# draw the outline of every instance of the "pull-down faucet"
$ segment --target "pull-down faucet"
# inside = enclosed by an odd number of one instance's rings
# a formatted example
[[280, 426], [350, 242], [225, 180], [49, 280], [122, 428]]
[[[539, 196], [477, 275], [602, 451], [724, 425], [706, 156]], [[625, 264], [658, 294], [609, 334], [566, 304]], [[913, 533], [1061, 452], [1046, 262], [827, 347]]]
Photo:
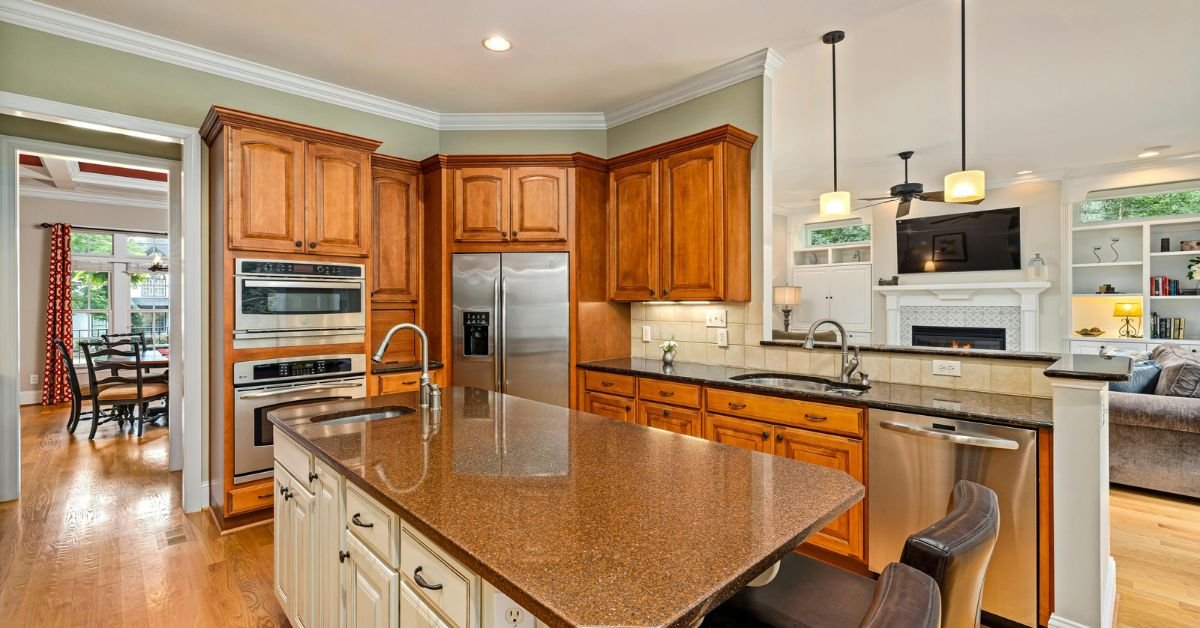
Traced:
[[428, 339], [426, 334], [419, 326], [409, 323], [401, 323], [392, 327], [387, 333], [372, 357], [372, 361], [376, 363], [382, 363], [384, 355], [394, 334], [399, 331], [406, 330], [414, 331], [420, 339], [422, 360], [421, 365], [421, 375], [419, 379], [420, 391], [420, 407], [427, 407], [431, 410], [441, 410], [441, 392], [439, 388], [432, 380], [429, 374], [429, 362]]
[[[826, 324], [832, 325], [837, 329], [841, 343], [841, 371], [840, 382], [849, 384], [851, 377], [860, 366], [860, 349], [856, 346], [854, 350], [854, 357], [849, 357], [848, 340], [844, 327], [835, 320], [829, 318], [817, 320], [811, 325], [804, 343], [803, 348], [807, 350], [815, 349], [814, 341], [816, 329], [820, 326]], [[867, 380], [867, 375], [860, 372], [860, 376], [865, 384]]]

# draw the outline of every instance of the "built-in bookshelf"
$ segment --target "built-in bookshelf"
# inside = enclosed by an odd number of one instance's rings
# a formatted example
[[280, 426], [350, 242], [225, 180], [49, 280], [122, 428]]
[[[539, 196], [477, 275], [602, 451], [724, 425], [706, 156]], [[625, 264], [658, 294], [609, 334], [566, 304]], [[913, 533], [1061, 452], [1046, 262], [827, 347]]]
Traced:
[[[1122, 321], [1113, 315], [1117, 303], [1139, 302], [1144, 316], [1134, 322], [1142, 336], [1133, 340], [1149, 344], [1166, 339], [1154, 337], [1152, 317], [1156, 314], [1163, 319], [1178, 319], [1175, 329], [1183, 328], [1182, 342], [1200, 342], [1200, 281], [1186, 279], [1190, 259], [1200, 258], [1200, 251], [1181, 250], [1182, 241], [1200, 241], [1200, 216], [1174, 217], [1133, 222], [1078, 226], [1072, 229], [1069, 245], [1070, 266], [1066, 274], [1070, 301], [1066, 337], [1073, 341], [1104, 340], [1123, 340], [1117, 335]], [[1179, 294], [1159, 294], [1151, 285], [1154, 277], [1165, 277], [1176, 281]], [[1093, 327], [1103, 330], [1100, 336], [1083, 336], [1074, 331]], [[1112, 293], [1100, 293], [1103, 284], [1112, 286]], [[1167, 250], [1162, 250], [1162, 241], [1167, 238]]]

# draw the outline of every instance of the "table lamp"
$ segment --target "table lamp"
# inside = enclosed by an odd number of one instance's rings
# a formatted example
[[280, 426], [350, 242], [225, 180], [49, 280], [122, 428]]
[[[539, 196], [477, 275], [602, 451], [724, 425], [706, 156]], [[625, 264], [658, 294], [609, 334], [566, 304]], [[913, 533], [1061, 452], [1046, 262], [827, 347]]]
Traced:
[[784, 333], [788, 331], [793, 306], [801, 304], [801, 288], [792, 286], [775, 286], [773, 289], [773, 302], [777, 305], [781, 306], [783, 317], [783, 327]]
[[1124, 337], [1141, 337], [1136, 328], [1132, 322], [1132, 318], [1140, 318], [1144, 315], [1141, 301], [1140, 301], [1121, 302], [1117, 302], [1114, 307], [1114, 317], [1120, 318], [1124, 318], [1124, 322], [1119, 331], [1119, 336]]

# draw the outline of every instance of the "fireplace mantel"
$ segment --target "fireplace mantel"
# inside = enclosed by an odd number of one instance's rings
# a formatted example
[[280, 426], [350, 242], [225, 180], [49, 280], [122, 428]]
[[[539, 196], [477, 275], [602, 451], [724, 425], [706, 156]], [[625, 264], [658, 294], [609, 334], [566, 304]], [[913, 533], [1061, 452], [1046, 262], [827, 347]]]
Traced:
[[1030, 352], [1039, 350], [1039, 332], [1040, 294], [1051, 287], [1051, 282], [996, 282], [992, 283], [920, 284], [873, 287], [874, 291], [884, 296], [886, 301], [886, 331], [888, 344], [901, 344], [900, 306], [938, 307], [943, 306], [979, 306], [1021, 307], [1021, 347], [1011, 347], [1010, 350]]

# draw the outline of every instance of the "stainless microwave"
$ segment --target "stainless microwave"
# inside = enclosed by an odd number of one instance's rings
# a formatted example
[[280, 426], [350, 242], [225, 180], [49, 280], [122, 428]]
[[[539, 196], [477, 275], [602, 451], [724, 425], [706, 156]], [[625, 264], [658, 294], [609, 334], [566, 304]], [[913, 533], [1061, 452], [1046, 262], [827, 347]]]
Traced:
[[235, 259], [234, 330], [234, 347], [241, 348], [360, 342], [364, 341], [366, 318], [365, 267], [360, 264], [314, 263], [280, 260], [239, 259]]

